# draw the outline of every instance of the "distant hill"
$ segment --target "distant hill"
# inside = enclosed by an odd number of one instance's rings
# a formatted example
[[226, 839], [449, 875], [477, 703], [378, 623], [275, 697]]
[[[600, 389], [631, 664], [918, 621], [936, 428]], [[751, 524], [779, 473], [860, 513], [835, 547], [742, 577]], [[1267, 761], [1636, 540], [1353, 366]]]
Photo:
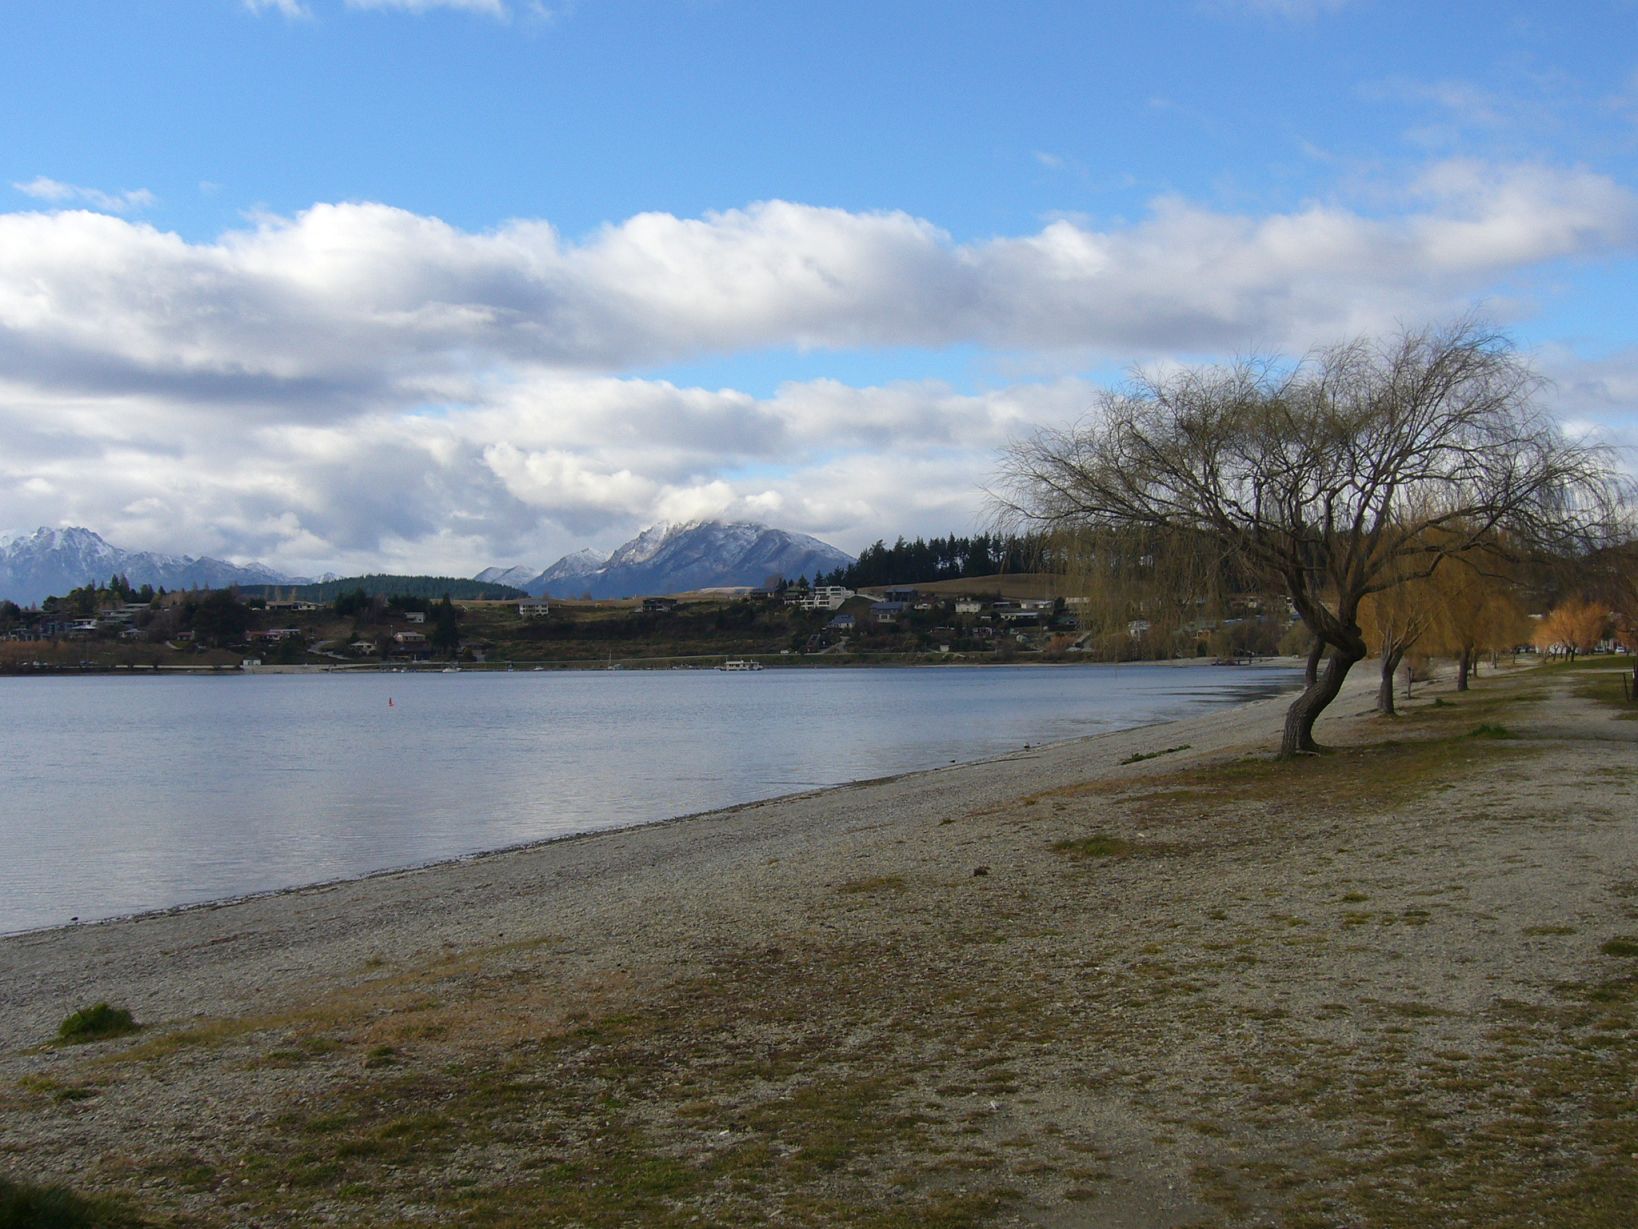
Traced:
[[523, 589], [505, 584], [471, 579], [424, 575], [369, 574], [301, 584], [253, 585], [239, 587], [245, 595], [276, 599], [285, 598], [326, 603], [361, 589], [370, 596], [395, 596], [440, 599], [447, 593], [452, 600], [509, 600], [526, 596]]
[[113, 575], [122, 575], [134, 586], [150, 585], [171, 590], [267, 584], [301, 583], [305, 578], [294, 578], [260, 564], [237, 565], [217, 559], [130, 551], [114, 546], [93, 531], [81, 527], [41, 528], [28, 535], [0, 541], [0, 597], [25, 605], [34, 605], [51, 596], [61, 596], [86, 584], [105, 584]]
[[508, 579], [536, 596], [547, 593], [560, 597], [590, 596], [600, 598], [670, 594], [714, 587], [760, 585], [770, 577], [809, 578], [852, 564], [853, 557], [813, 537], [747, 522], [700, 521], [677, 524], [660, 523], [646, 530], [605, 558], [588, 549], [566, 556], [525, 582], [515, 579], [527, 568], [490, 568], [478, 574], [478, 579]]

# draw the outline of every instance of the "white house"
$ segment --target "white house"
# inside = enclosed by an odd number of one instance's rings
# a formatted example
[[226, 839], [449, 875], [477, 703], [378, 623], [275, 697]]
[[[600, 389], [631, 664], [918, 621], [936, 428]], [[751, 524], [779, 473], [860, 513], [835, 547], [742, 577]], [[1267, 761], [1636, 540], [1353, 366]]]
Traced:
[[543, 597], [528, 597], [518, 600], [517, 604], [520, 617], [527, 619], [548, 617], [550, 609], [549, 598]]
[[806, 591], [796, 591], [794, 596], [788, 596], [788, 601], [804, 610], [836, 610], [855, 595], [854, 591], [838, 585], [814, 586]]

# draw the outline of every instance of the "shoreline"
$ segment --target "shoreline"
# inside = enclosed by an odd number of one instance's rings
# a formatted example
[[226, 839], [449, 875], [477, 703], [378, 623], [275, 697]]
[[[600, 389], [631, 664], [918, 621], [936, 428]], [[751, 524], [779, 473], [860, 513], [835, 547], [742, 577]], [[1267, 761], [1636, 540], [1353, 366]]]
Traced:
[[[570, 865], [593, 876], [613, 870], [607, 863], [651, 869], [695, 835], [712, 837], [713, 865], [698, 868], [702, 876], [744, 862], [754, 847], [793, 839], [777, 825], [837, 822], [829, 814], [873, 807], [918, 810], [966, 796], [968, 778], [984, 779], [983, 793], [1000, 799], [1044, 784], [1047, 779], [1067, 781], [1087, 775], [1090, 759], [1113, 771], [1127, 754], [1155, 754], [1155, 731], [1174, 730], [1160, 742], [1189, 738], [1190, 760], [1276, 737], [1290, 691], [1172, 721], [1155, 722], [1023, 748], [985, 759], [838, 784], [625, 826], [564, 835], [427, 863], [91, 921], [0, 934], [0, 962], [13, 963], [16, 975], [0, 987], [0, 1050], [23, 1039], [9, 1026], [33, 1013], [38, 1027], [75, 1009], [61, 1004], [121, 995], [109, 984], [111, 971], [145, 949], [170, 951], [228, 942], [242, 918], [268, 936], [298, 931], [296, 942], [331, 946], [300, 927], [303, 913], [328, 902], [382, 914], [400, 904], [417, 912], [443, 890], [462, 890], [463, 884], [491, 872], [514, 884]], [[1331, 707], [1338, 715], [1369, 688], [1351, 684]], [[162, 990], [137, 1014], [171, 1018]], [[52, 969], [54, 948], [80, 976]], [[309, 975], [321, 974], [324, 961], [310, 960], [302, 966]], [[940, 800], [905, 808], [919, 792]], [[53, 1004], [46, 1008], [36, 997], [49, 983]], [[419, 942], [433, 942], [423, 922], [415, 928]], [[33, 991], [14, 992], [22, 981], [32, 981]], [[1178, 760], [1166, 754], [1157, 764], [1174, 766]], [[1135, 772], [1150, 767], [1146, 762], [1129, 766]]]
[[392, 665], [370, 662], [305, 663], [246, 666], [242, 664], [188, 665], [184, 664], [81, 666], [68, 665], [0, 670], [0, 678], [117, 677], [243, 677], [255, 675], [395, 674], [422, 675], [449, 673], [472, 674], [586, 673], [660, 671], [712, 671], [719, 667], [706, 665], [664, 665], [669, 662], [703, 662], [736, 657], [763, 661], [762, 670], [930, 669], [1089, 668], [1124, 666], [1147, 666], [1180, 668], [1217, 667], [1245, 669], [1302, 667], [1304, 660], [1296, 656], [1269, 656], [1229, 661], [1203, 657], [1109, 661], [1072, 659], [993, 661], [954, 656], [887, 654], [891, 660], [872, 661], [855, 656], [829, 659], [823, 654], [804, 655], [754, 652], [690, 655], [683, 657], [629, 657], [613, 659], [612, 663], [563, 659], [459, 663], [433, 662]]
[[[1633, 936], [1638, 725], [1592, 672], [1532, 670], [1486, 677], [1461, 696], [1435, 682], [1392, 722], [1372, 714], [1372, 677], [1360, 675], [1319, 724], [1330, 755], [1274, 762], [1285, 697], [913, 774], [225, 906], [0, 940], [0, 1101], [9, 1170], [131, 1200], [159, 1226], [476, 1223], [949, 1225], [952, 1229], [1171, 1229], [1182, 1224], [1425, 1224], [1455, 1205], [1483, 1223], [1557, 1223], [1568, 1208], [1615, 1225], [1631, 1207], [1631, 1175], [1607, 1159], [1632, 1152], [1630, 1090], [1638, 1084], [1638, 936]], [[82, 1047], [49, 1044], [58, 1020], [100, 998], [134, 1011], [143, 1032]]]
[[[0, 941], [60, 931], [73, 931], [230, 907], [242, 903], [412, 873], [425, 872], [596, 836], [729, 815], [744, 809], [839, 790], [886, 784], [929, 773], [988, 764], [1018, 753], [1017, 748], [970, 760], [912, 768], [878, 777], [857, 778], [734, 803], [623, 824], [522, 840], [504, 845], [389, 866], [320, 880], [265, 888], [86, 919], [0, 931]], [[1034, 749], [1091, 741], [1168, 723], [1151, 721], [1034, 745]], [[1214, 664], [1201, 659], [1184, 659], [1170, 662], [1138, 663], [1067, 663], [1083, 667], [1164, 666], [1181, 669], [1195, 669]], [[1240, 704], [1212, 707], [1194, 717], [1177, 718], [1185, 722], [1294, 694], [1294, 688]], [[1283, 657], [1240, 668], [1246, 678], [1257, 670], [1300, 668], [1301, 659]], [[1062, 663], [971, 663], [966, 669], [1050, 669]], [[289, 668], [282, 670], [242, 672], [238, 678], [257, 673], [318, 674], [318, 669]], [[875, 669], [923, 668], [911, 665], [900, 667], [868, 667]], [[473, 673], [509, 673], [503, 670], [473, 671]]]

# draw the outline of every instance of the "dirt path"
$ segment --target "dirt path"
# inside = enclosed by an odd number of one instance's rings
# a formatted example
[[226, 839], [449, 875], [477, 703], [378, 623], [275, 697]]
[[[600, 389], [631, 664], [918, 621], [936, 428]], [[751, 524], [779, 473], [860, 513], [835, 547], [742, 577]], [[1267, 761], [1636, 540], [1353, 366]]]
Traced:
[[[1247, 749], [1272, 746], [1280, 703], [647, 829], [215, 909], [0, 941], [0, 1170], [130, 1193], [153, 1220], [195, 1224], [933, 1225], [1600, 1224], [1638, 1204], [1635, 993], [1638, 940], [1638, 724], [1582, 693], [1598, 685], [1590, 673], [1528, 671], [1457, 697], [1431, 690], [1395, 724], [1360, 715], [1370, 680], [1360, 677], [1319, 732], [1339, 753], [1283, 766]], [[70, 1049], [32, 1049], [67, 1011], [101, 996], [129, 1004], [151, 1027], [135, 1038]]]

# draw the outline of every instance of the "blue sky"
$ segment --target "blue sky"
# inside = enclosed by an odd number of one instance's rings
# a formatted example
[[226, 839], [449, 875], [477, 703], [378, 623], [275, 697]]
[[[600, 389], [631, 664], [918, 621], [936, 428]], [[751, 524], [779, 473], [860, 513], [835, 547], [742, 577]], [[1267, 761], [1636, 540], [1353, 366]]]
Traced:
[[1638, 438], [1638, 357], [1628, 325], [1638, 231], [1638, 6], [1628, 2], [1404, 4], [1390, 0], [1201, 0], [1164, 4], [672, 0], [13, 0], [0, 66], [0, 530], [86, 523], [120, 544], [260, 559], [294, 571], [544, 563], [583, 545], [611, 547], [657, 519], [751, 516], [858, 549], [876, 537], [972, 529], [998, 446], [1031, 424], [1069, 420], [1131, 366], [1307, 347], [1480, 308], [1513, 335], [1554, 383], [1550, 402], [1568, 426], [1628, 445]]

